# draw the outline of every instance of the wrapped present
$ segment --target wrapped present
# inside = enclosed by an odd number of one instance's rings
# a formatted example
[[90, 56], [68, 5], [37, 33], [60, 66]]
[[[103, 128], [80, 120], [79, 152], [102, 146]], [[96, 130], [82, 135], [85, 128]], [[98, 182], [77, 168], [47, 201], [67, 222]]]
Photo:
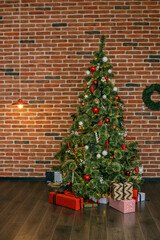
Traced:
[[49, 182], [62, 183], [62, 174], [59, 172], [55, 172], [57, 171], [53, 172], [55, 171], [46, 171], [46, 178], [47, 184]]
[[89, 200], [85, 201], [84, 204], [84, 208], [93, 208], [98, 206], [98, 203], [93, 202], [90, 198]]
[[123, 198], [123, 184], [121, 183], [115, 182], [111, 182], [111, 197], [115, 200], [122, 200]]
[[121, 182], [112, 182], [111, 185], [111, 197], [115, 200], [131, 200], [133, 197], [133, 183], [129, 182], [119, 183]]
[[124, 213], [128, 213], [135, 212], [135, 201], [134, 199], [130, 200], [121, 200], [117, 201], [112, 199], [113, 198], [109, 198], [109, 206], [115, 209]]
[[145, 200], [145, 193], [143, 192], [139, 192], [138, 195], [138, 202], [146, 201]]
[[138, 200], [138, 189], [133, 189], [133, 198], [136, 202], [137, 204]]
[[78, 210], [82, 208], [83, 208], [83, 198], [75, 196], [72, 194], [63, 194], [55, 192], [50, 192], [49, 195], [49, 202], [54, 204], [69, 208], [76, 210]]
[[108, 199], [105, 197], [101, 197], [103, 198], [98, 199], [91, 197], [90, 198], [91, 200], [96, 203], [103, 204], [107, 204], [108, 203]]
[[124, 191], [123, 189], [124, 193], [123, 199], [125, 200], [129, 200], [133, 199], [133, 183], [131, 182], [124, 182], [123, 187], [124, 185]]

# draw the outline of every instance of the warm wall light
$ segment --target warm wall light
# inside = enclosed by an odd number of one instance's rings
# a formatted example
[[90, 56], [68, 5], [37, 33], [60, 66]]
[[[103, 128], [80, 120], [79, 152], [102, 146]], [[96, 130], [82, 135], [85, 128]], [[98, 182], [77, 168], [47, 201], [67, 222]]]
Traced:
[[13, 105], [18, 105], [16, 106], [20, 109], [22, 109], [24, 105], [28, 105], [28, 103], [23, 102], [20, 98], [17, 102], [12, 104]]
[[19, 2], [19, 18], [18, 16], [19, 22], [19, 92], [20, 90], [19, 96], [20, 96], [18, 101], [12, 104], [13, 105], [18, 105], [16, 106], [20, 109], [22, 109], [24, 105], [28, 105], [28, 103], [22, 101], [21, 96], [21, 0]]

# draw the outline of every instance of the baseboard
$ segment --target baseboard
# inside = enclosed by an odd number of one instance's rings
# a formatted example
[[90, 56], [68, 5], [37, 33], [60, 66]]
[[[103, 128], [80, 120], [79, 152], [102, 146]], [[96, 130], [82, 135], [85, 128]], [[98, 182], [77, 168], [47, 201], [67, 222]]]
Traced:
[[3, 180], [17, 180], [15, 181], [19, 180], [23, 181], [21, 180], [26, 181], [46, 181], [46, 178], [45, 177], [41, 178], [37, 177], [0, 177], [0, 181]]
[[[0, 181], [3, 180], [17, 180], [32, 181], [46, 181], [46, 178], [44, 177], [38, 178], [40, 177], [0, 177]], [[160, 178], [143, 178], [144, 182], [160, 182]]]
[[143, 178], [144, 182], [160, 182], [160, 178]]

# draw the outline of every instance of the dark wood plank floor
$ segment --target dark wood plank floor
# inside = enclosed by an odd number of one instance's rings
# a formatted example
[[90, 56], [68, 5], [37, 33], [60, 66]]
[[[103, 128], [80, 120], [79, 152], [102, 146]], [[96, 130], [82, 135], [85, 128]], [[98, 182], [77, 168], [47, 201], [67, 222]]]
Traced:
[[113, 209], [105, 205], [101, 205], [97, 208], [87, 209], [76, 211], [58, 206], [53, 205], [48, 203], [48, 191], [45, 182], [5, 180], [0, 180], [0, 240], [80, 240], [131, 240], [160, 240], [160, 182], [152, 182], [144, 183], [142, 188], [146, 194], [147, 201], [137, 204], [135, 213], [124, 214]]

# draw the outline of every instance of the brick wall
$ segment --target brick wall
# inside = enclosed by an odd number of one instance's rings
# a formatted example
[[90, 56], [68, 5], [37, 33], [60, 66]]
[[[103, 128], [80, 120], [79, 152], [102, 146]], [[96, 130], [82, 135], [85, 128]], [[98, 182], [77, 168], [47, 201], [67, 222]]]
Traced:
[[[0, 0], [0, 7], [0, 176], [23, 177], [44, 177], [46, 170], [58, 162], [53, 158], [55, 152], [59, 149], [59, 145], [64, 135], [66, 135], [72, 122], [71, 115], [76, 112], [76, 107], [78, 103], [78, 95], [82, 91], [86, 68], [90, 66], [89, 62], [93, 57], [93, 52], [98, 49], [100, 37], [103, 33], [106, 37], [106, 51], [114, 68], [115, 80], [115, 85], [118, 89], [119, 95], [125, 101], [125, 120], [128, 131], [128, 140], [137, 140], [139, 144], [140, 158], [144, 164], [144, 177], [160, 177], [160, 111], [153, 111], [146, 108], [142, 101], [142, 93], [144, 88], [154, 83], [160, 83], [160, 1], [156, 0], [127, 1], [105, 0], [22, 0], [21, 13], [21, 25], [22, 29], [20, 42], [21, 48], [21, 69], [22, 99], [28, 101], [30, 105], [21, 110], [10, 104], [18, 100], [19, 94], [19, 0]], [[153, 98], [159, 100], [159, 95], [155, 93]]]

